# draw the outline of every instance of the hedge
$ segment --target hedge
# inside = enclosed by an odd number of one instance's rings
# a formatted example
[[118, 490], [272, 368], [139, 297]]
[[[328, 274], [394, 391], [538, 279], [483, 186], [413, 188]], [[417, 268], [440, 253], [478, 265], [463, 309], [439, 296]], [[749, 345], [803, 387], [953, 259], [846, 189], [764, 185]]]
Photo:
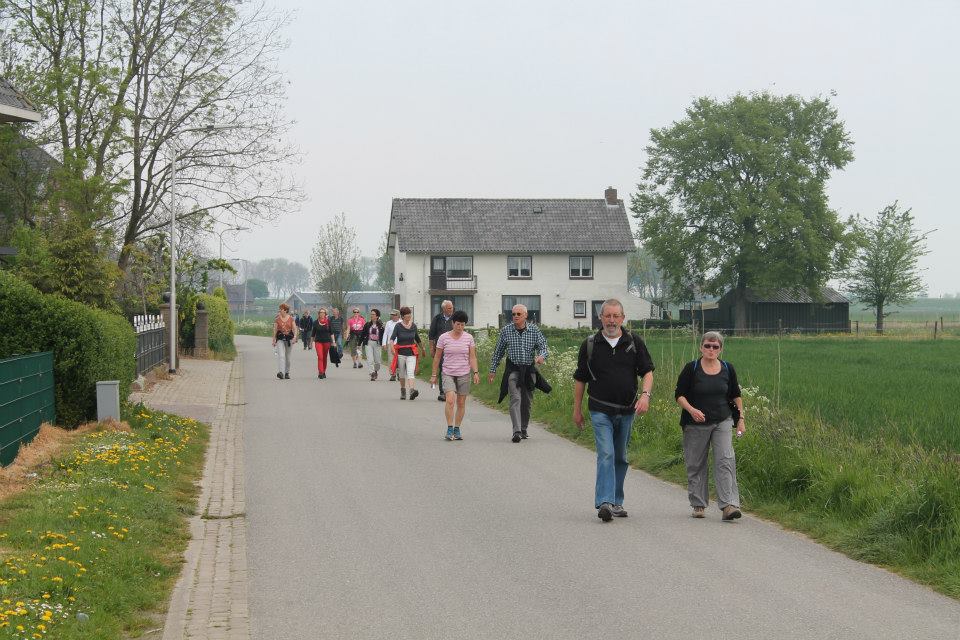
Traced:
[[132, 326], [122, 317], [69, 300], [57, 295], [46, 295], [13, 275], [0, 271], [0, 358], [42, 351], [54, 351], [55, 399], [58, 424], [73, 426], [96, 417], [96, 381], [119, 380], [121, 400], [127, 399], [136, 371], [136, 339]]
[[229, 307], [226, 299], [216, 295], [201, 294], [197, 296], [197, 300], [202, 302], [208, 314], [208, 345], [210, 349], [216, 352], [229, 354], [234, 352], [234, 337], [235, 329], [234, 324], [230, 318]]

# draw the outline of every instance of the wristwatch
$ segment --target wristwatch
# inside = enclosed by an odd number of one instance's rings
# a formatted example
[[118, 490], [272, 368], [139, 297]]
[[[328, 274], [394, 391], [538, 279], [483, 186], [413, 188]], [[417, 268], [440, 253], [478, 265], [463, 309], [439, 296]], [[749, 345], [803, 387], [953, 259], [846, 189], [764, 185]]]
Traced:
[[642, 396], [645, 395], [649, 398], [652, 398], [652, 393], [649, 391], [643, 391], [639, 394]]

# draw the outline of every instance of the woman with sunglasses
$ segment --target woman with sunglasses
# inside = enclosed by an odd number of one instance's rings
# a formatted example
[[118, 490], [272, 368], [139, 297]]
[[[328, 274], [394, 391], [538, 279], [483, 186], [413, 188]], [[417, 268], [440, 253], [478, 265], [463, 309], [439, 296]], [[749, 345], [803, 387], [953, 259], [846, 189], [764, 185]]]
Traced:
[[741, 517], [732, 434], [735, 427], [738, 438], [745, 432], [745, 425], [742, 399], [735, 369], [727, 362], [720, 359], [724, 338], [719, 332], [710, 331], [703, 334], [700, 345], [701, 357], [687, 364], [679, 375], [675, 395], [676, 401], [682, 409], [680, 423], [683, 430], [683, 448], [688, 481], [688, 495], [694, 518], [703, 518], [709, 499], [709, 489], [707, 464], [709, 451], [712, 446], [714, 458], [714, 473], [718, 504], [724, 521], [730, 521]]

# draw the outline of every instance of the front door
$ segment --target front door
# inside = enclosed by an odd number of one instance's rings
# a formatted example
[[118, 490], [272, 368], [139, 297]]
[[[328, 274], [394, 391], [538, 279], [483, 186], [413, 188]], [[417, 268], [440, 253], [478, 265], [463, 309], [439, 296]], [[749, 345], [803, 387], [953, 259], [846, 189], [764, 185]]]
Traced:
[[592, 328], [596, 330], [602, 329], [602, 322], [600, 316], [602, 307], [604, 300], [593, 300], [591, 304], [592, 310]]

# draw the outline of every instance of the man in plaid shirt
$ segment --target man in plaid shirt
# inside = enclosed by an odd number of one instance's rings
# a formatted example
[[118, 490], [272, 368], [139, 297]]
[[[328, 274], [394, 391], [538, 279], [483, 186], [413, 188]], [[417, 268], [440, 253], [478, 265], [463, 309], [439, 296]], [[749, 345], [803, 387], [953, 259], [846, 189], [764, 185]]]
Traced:
[[493, 382], [496, 369], [506, 352], [507, 358], [504, 374], [510, 398], [510, 413], [513, 431], [512, 442], [517, 443], [528, 437], [527, 429], [530, 417], [530, 406], [532, 398], [532, 390], [528, 383], [529, 369], [536, 364], [543, 364], [548, 354], [546, 339], [537, 326], [527, 324], [528, 309], [523, 305], [517, 305], [512, 308], [512, 324], [506, 325], [501, 331], [494, 351], [488, 376], [488, 382]]

